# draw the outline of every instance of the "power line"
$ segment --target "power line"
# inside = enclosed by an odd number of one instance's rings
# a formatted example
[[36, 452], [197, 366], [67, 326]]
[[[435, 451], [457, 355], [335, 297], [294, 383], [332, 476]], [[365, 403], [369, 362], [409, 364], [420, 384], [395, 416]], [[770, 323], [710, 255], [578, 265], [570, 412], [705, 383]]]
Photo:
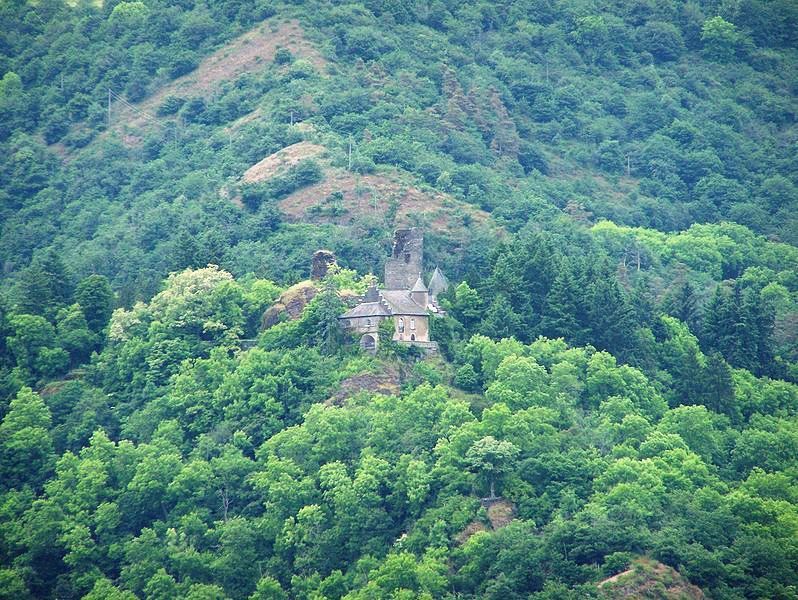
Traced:
[[174, 139], [177, 143], [182, 120], [177, 115], [174, 121], [165, 121], [147, 112], [132, 104], [123, 97], [115, 92], [110, 88], [108, 88], [108, 126], [110, 130], [112, 123], [112, 100], [116, 100], [129, 109], [136, 115], [151, 123], [163, 128], [168, 128], [171, 122], [173, 129]]
[[112, 98], [120, 102], [125, 106], [141, 117], [151, 122], [160, 126], [165, 126], [158, 118], [147, 112], [140, 109], [129, 102], [124, 98], [109, 88], [108, 90], [109, 96], [109, 127], [111, 119], [110, 117], [111, 111], [110, 107]]

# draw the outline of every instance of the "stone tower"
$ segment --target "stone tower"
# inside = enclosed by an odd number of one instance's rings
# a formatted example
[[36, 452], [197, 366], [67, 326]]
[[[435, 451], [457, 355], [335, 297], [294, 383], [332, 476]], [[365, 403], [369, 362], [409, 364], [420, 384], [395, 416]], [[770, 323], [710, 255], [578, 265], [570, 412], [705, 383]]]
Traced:
[[394, 234], [392, 256], [386, 260], [384, 282], [385, 288], [389, 290], [410, 290], [414, 285], [423, 269], [422, 263], [423, 253], [423, 233], [419, 228], [397, 229]]
[[411, 289], [410, 294], [411, 298], [419, 305], [426, 309], [429, 302], [428, 289], [425, 285], [421, 274], [420, 272], [418, 278], [413, 288]]

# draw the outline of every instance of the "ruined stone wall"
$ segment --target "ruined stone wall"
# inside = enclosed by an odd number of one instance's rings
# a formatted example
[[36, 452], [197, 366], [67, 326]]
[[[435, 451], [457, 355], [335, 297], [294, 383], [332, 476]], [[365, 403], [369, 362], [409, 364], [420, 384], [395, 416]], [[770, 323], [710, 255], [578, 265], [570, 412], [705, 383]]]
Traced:
[[386, 261], [384, 281], [386, 289], [411, 289], [416, 281], [423, 268], [423, 234], [419, 228], [395, 230], [392, 256]]
[[328, 271], [331, 266], [336, 264], [336, 258], [333, 252], [329, 250], [320, 249], [313, 254], [311, 264], [311, 280], [322, 280], [326, 276]]

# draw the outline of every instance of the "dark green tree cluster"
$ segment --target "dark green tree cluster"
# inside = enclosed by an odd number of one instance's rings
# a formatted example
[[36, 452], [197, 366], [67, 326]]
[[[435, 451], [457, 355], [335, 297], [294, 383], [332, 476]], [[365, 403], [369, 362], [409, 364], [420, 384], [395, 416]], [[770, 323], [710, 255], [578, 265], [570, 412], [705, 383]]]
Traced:
[[9, 398], [13, 396], [22, 385], [33, 385], [64, 374], [70, 369], [87, 362], [92, 353], [101, 349], [104, 344], [106, 328], [116, 303], [115, 296], [107, 279], [100, 275], [90, 275], [74, 285], [73, 280], [59, 256], [54, 252], [50, 251], [37, 256], [21, 274], [16, 287], [8, 296], [0, 299], [0, 371], [0, 395], [4, 411]]
[[[602, 228], [595, 231], [596, 238], [574, 241], [574, 232], [523, 232], [494, 251], [482, 277], [475, 277], [474, 288], [465, 281], [448, 293], [444, 301], [456, 323], [453, 334], [461, 339], [477, 332], [495, 339], [512, 336], [527, 343], [541, 335], [551, 338], [561, 337], [573, 344], [591, 344], [647, 371], [652, 377], [661, 366], [656, 343], [667, 335], [658, 316], [666, 314], [681, 320], [700, 339], [703, 351], [717, 354], [732, 365], [762, 375], [794, 379], [796, 336], [789, 324], [796, 314], [796, 282], [790, 272], [791, 264], [798, 265], [791, 247], [776, 248], [780, 272], [764, 267], [770, 259], [766, 256], [743, 256], [744, 248], [737, 248], [737, 257], [727, 257], [739, 274], [737, 279], [717, 283], [713, 297], [691, 282], [692, 277], [707, 287], [706, 279], [677, 260], [665, 265], [665, 250], [648, 248], [626, 239], [629, 249], [620, 249]], [[703, 253], [703, 264], [693, 268], [714, 271], [713, 265], [705, 263], [712, 244], [722, 242], [721, 231], [705, 232], [691, 247], [681, 241], [684, 253]], [[645, 253], [646, 269], [632, 263]], [[718, 272], [731, 268], [717, 265]]]

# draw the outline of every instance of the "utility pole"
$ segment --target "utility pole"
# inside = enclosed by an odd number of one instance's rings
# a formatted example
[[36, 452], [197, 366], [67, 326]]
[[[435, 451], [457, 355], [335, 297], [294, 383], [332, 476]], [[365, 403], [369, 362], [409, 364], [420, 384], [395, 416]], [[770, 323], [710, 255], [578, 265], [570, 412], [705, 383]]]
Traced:
[[351, 171], [352, 167], [352, 140], [351, 135], [349, 139], [348, 154], [348, 170]]

